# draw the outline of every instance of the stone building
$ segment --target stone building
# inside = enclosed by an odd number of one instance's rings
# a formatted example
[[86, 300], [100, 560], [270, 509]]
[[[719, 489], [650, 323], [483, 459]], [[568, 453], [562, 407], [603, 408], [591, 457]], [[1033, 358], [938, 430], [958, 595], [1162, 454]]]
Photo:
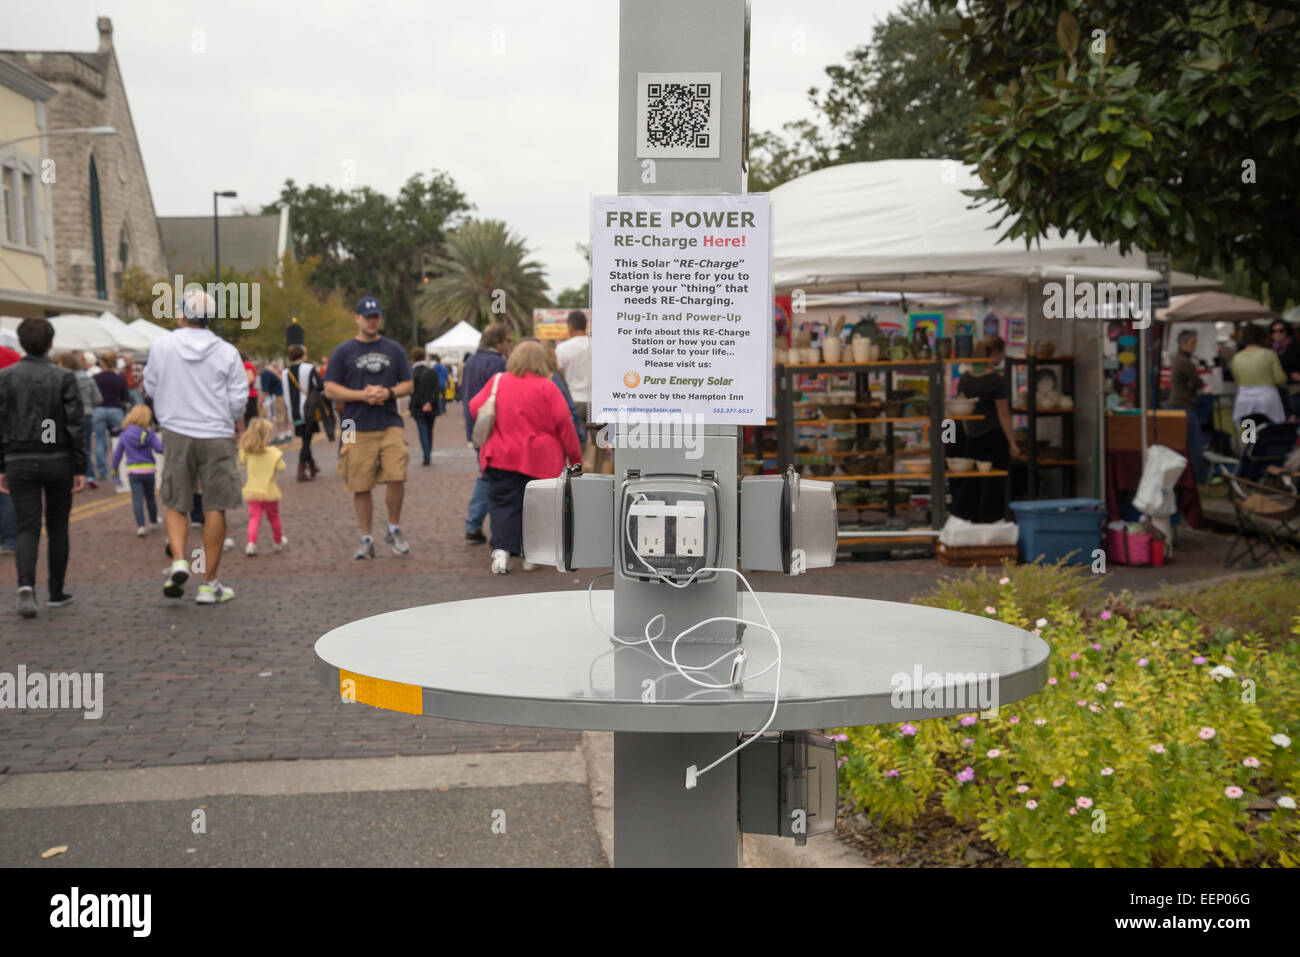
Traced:
[[[158, 222], [120, 68], [113, 48], [111, 20], [98, 17], [99, 45], [95, 52], [33, 51], [0, 51], [0, 57], [33, 75], [56, 92], [43, 102], [44, 132], [105, 126], [115, 128], [116, 135], [100, 136], [79, 133], [42, 136], [39, 160], [52, 159], [50, 190], [55, 287], [45, 313], [91, 310], [86, 308], [70, 309], [64, 300], [95, 301], [108, 310], [123, 313], [120, 294], [124, 268], [136, 264], [154, 276], [165, 273], [166, 263]], [[8, 138], [0, 129], [0, 143]], [[0, 286], [8, 284], [0, 275]]]

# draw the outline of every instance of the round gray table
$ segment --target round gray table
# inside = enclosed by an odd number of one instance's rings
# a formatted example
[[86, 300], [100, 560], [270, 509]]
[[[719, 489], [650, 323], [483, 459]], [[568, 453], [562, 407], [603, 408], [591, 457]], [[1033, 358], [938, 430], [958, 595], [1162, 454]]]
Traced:
[[[736, 745], [736, 733], [760, 729], [771, 711], [776, 668], [736, 689], [710, 690], [689, 683], [643, 648], [616, 646], [591, 620], [586, 592], [545, 592], [445, 603], [382, 614], [336, 628], [316, 641], [316, 670], [323, 684], [347, 700], [414, 714], [496, 724], [615, 732], [615, 843], [620, 864], [734, 864], [738, 848], [735, 759], [730, 759], [701, 778], [693, 791], [682, 787], [686, 765], [704, 766]], [[1041, 639], [998, 620], [909, 604], [807, 594], [761, 593], [759, 599], [782, 643], [780, 702], [770, 730], [798, 730], [890, 723], [977, 711], [977, 687], [1001, 705], [1031, 695], [1047, 682], [1049, 648]], [[750, 628], [742, 637], [752, 676], [773, 660], [775, 647], [766, 632]], [[727, 641], [680, 642], [677, 656], [683, 664], [707, 664], [732, 646]], [[594, 593], [594, 613], [605, 628], [613, 627], [613, 591]], [[752, 597], [742, 595], [741, 616], [759, 620]], [[932, 685], [927, 695], [895, 693], [918, 683]], [[729, 660], [712, 669], [713, 680], [724, 681], [730, 672]], [[668, 640], [655, 643], [668, 658]]]

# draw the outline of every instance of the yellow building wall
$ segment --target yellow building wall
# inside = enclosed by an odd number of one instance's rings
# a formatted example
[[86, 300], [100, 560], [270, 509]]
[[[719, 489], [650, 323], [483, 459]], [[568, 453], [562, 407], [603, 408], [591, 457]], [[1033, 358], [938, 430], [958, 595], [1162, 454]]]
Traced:
[[[45, 258], [40, 252], [30, 253], [16, 250], [0, 242], [0, 286], [42, 292], [49, 291]], [[36, 117], [36, 101], [6, 87], [0, 86], [0, 143], [40, 133]], [[42, 225], [42, 234], [47, 220], [48, 187], [40, 182], [41, 161], [39, 140], [28, 140], [3, 151], [7, 155], [10, 149], [23, 153], [36, 173], [35, 203], [38, 220]]]

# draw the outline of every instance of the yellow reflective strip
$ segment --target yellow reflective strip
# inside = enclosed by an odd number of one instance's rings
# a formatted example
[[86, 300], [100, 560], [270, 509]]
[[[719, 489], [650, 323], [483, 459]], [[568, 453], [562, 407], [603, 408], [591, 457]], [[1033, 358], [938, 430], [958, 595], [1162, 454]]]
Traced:
[[418, 686], [371, 677], [339, 669], [339, 688], [341, 697], [347, 700], [393, 711], [416, 715], [422, 715], [422, 689]]

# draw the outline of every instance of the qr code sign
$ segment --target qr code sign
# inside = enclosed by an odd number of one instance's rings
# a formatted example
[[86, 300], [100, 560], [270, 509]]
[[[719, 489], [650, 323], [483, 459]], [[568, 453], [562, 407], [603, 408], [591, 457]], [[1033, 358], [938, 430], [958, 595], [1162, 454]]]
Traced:
[[679, 73], [675, 74], [638, 74], [638, 158], [718, 158], [719, 152], [720, 73]]

